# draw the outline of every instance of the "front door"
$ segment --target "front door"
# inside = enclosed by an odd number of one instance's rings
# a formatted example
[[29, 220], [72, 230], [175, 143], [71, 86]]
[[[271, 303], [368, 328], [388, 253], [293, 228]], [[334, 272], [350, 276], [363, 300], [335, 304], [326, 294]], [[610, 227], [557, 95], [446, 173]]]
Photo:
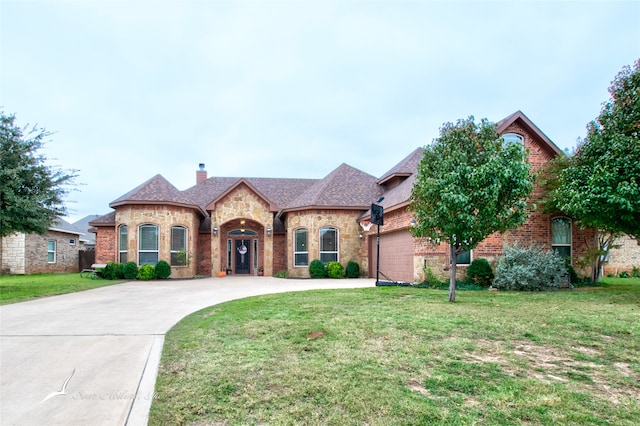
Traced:
[[235, 241], [235, 274], [250, 274], [250, 254], [251, 252], [250, 247], [251, 247], [250, 240], [243, 240], [239, 239]]

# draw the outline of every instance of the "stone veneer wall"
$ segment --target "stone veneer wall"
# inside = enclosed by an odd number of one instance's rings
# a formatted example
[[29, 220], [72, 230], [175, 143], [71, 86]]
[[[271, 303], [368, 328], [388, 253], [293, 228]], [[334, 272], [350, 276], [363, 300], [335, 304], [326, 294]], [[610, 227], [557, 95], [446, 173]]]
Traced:
[[320, 257], [319, 250], [319, 233], [321, 228], [328, 226], [337, 228], [339, 232], [339, 239], [338, 246], [339, 254], [338, 261], [346, 267], [347, 263], [352, 260], [357, 262], [363, 271], [364, 244], [360, 238], [360, 227], [356, 219], [362, 211], [344, 210], [308, 210], [288, 213], [286, 221], [287, 235], [287, 257], [291, 260], [288, 267], [289, 277], [309, 277], [309, 266], [299, 267], [293, 267], [293, 240], [294, 230], [298, 228], [308, 228], [309, 262]]
[[619, 246], [619, 247], [610, 250], [609, 261], [604, 266], [604, 277], [608, 274], [618, 274], [622, 272], [627, 272], [631, 275], [634, 266], [640, 269], [640, 245], [638, 244], [638, 240], [633, 239], [626, 235], [616, 240], [615, 244]]
[[14, 233], [5, 237], [1, 238], [2, 264], [0, 268], [0, 272], [11, 274], [25, 274], [25, 251], [26, 239], [24, 233]]
[[218, 227], [219, 231], [218, 237], [212, 236], [211, 241], [212, 274], [216, 274], [225, 267], [224, 261], [226, 257], [226, 231], [239, 225], [239, 220], [252, 221], [251, 226], [246, 228], [254, 230], [260, 234], [259, 239], [259, 263], [264, 269], [264, 276], [273, 275], [273, 235], [267, 238], [265, 230], [269, 227], [273, 229], [273, 213], [266, 202], [246, 185], [242, 184], [216, 202], [211, 212], [211, 219], [212, 227]]
[[[182, 226], [187, 228], [187, 250], [190, 262], [185, 266], [171, 265], [171, 278], [189, 278], [196, 275], [196, 246], [199, 236], [199, 214], [191, 208], [168, 205], [127, 205], [116, 208], [116, 225], [114, 229], [113, 240], [117, 246], [118, 236], [117, 228], [121, 225], [128, 225], [128, 260], [137, 263], [138, 245], [138, 226], [145, 224], [159, 225], [159, 260], [164, 260], [170, 263], [171, 241], [171, 226]], [[118, 248], [114, 247], [112, 261], [117, 261]]]

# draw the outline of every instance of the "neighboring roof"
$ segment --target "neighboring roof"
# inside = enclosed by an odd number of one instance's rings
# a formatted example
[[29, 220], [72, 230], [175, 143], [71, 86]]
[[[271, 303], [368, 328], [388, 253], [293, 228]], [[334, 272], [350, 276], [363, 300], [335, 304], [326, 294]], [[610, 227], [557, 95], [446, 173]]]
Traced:
[[199, 210], [203, 217], [207, 215], [205, 211], [188, 196], [183, 192], [180, 191], [162, 176], [159, 174], [152, 178], [110, 203], [109, 206], [113, 208], [118, 206], [130, 204], [166, 204], [193, 208]]
[[417, 170], [418, 165], [423, 155], [423, 148], [418, 148], [402, 160], [380, 178], [377, 183], [381, 185], [396, 177], [408, 177], [414, 174]]
[[528, 130], [539, 138], [542, 142], [546, 144], [548, 148], [556, 154], [562, 154], [562, 152], [558, 146], [554, 143], [522, 112], [518, 110], [514, 113], [503, 119], [497, 123], [497, 132], [502, 135], [509, 126], [517, 121], [524, 125]]
[[369, 207], [372, 201], [379, 197], [383, 191], [377, 184], [375, 177], [343, 163], [323, 179], [317, 182], [283, 209], [283, 211], [292, 211], [310, 208], [328, 207], [342, 209], [365, 209]]
[[95, 233], [91, 232], [89, 222], [98, 219], [101, 215], [89, 215], [73, 223], [74, 227], [82, 231], [84, 235], [83, 236], [86, 241], [91, 244], [95, 243]]
[[82, 236], [84, 232], [63, 219], [59, 217], [54, 220], [49, 228], [50, 231], [55, 231], [60, 232]]

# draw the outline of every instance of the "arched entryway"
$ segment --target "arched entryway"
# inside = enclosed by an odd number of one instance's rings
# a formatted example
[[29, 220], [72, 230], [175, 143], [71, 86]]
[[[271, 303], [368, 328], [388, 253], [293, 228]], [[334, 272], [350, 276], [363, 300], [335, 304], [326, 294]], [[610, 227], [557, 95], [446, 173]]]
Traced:
[[220, 232], [221, 240], [221, 265], [224, 265], [228, 274], [249, 275], [257, 275], [259, 270], [262, 270], [264, 263], [264, 226], [259, 223], [249, 219], [238, 218], [223, 225]]

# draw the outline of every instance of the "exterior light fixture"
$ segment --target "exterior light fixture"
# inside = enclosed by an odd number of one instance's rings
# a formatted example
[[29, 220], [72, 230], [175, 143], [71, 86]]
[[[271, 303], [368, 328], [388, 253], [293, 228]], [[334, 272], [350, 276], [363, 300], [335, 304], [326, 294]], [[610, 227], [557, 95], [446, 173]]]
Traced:
[[219, 227], [215, 226], [213, 228], [213, 234], [216, 238], [218, 235], [218, 228]]
[[270, 237], [272, 234], [272, 229], [271, 227], [267, 227], [266, 232], [267, 232], [267, 236]]

